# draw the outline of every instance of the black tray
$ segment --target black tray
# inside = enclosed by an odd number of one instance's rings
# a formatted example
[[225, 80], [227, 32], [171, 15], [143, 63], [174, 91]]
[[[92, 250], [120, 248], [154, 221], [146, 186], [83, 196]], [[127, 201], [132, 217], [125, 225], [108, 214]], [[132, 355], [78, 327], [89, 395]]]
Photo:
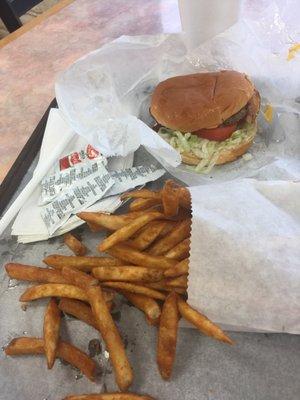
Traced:
[[57, 103], [55, 98], [50, 104], [46, 111], [28, 140], [20, 153], [9, 171], [0, 186], [0, 217], [11, 199], [15, 192], [18, 188], [23, 178], [37, 154], [40, 149], [49, 113], [51, 108], [57, 108]]

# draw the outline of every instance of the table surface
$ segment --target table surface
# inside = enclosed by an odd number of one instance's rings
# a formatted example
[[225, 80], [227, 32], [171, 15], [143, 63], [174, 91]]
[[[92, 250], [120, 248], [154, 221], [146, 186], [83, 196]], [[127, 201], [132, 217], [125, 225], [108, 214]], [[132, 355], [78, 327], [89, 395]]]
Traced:
[[[193, 329], [182, 328], [179, 332], [176, 361], [172, 378], [168, 383], [160, 378], [156, 364], [156, 328], [147, 325], [141, 312], [123, 302], [115, 311], [115, 318], [124, 340], [127, 344], [127, 352], [134, 369], [135, 378], [131, 391], [139, 393], [147, 393], [159, 400], [298, 400], [300, 391], [300, 335], [279, 334], [229, 333], [235, 342], [235, 346], [228, 346], [203, 336]], [[1, 400], [21, 399], [26, 400], [58, 400], [71, 393], [91, 393], [116, 390], [111, 365], [107, 362], [102, 343], [102, 352], [95, 358], [102, 367], [102, 374], [93, 385], [86, 378], [78, 379], [78, 371], [57, 362], [52, 371], [47, 371], [44, 357], [20, 357], [16, 359], [9, 357], [0, 352], [0, 386]], [[42, 322], [46, 301], [36, 301], [29, 305], [26, 312], [22, 311], [18, 299], [27, 284], [10, 287], [8, 278], [1, 267], [0, 274], [0, 346], [4, 346], [15, 336], [40, 336], [42, 331]], [[54, 238], [48, 241], [24, 245], [16, 243], [16, 239], [10, 237], [9, 227], [0, 241], [0, 255], [3, 264], [10, 262], [19, 262], [31, 265], [43, 265], [42, 260], [48, 254], [72, 254], [63, 243], [62, 238]], [[62, 325], [62, 337], [87, 352], [89, 340], [99, 338], [95, 330], [74, 319], [64, 318]], [[98, 255], [96, 248], [101, 238], [101, 233], [93, 234], [85, 226], [77, 228], [89, 250], [89, 255]], [[147, 161], [149, 156], [139, 151], [135, 159], [136, 164]], [[169, 176], [165, 176], [151, 185], [155, 188], [161, 187], [162, 183]], [[34, 164], [24, 178], [23, 186], [29, 178], [33, 170]]]
[[[80, 56], [123, 34], [147, 34], [163, 32], [180, 31], [180, 22], [176, 0], [134, 0], [126, 1], [75, 0], [75, 1], [1, 49], [0, 54], [0, 156], [1, 163], [0, 181], [21, 149], [53, 97], [55, 76]], [[147, 393], [160, 400], [298, 400], [300, 391], [300, 336], [283, 334], [267, 334], [235, 333], [231, 335], [236, 342], [234, 347], [226, 346], [199, 335], [195, 330], [181, 329], [179, 336], [176, 363], [172, 380], [166, 383], [160, 379], [155, 362], [156, 330], [147, 326], [141, 313], [123, 303], [118, 324], [128, 343], [127, 350], [135, 371], [135, 380], [132, 391]], [[68, 367], [57, 364], [52, 372], [47, 372], [43, 358], [26, 357], [16, 360], [4, 356], [1, 351], [0, 356], [0, 397], [4, 400], [11, 400], [16, 398], [56, 400], [71, 392], [81, 393], [102, 390], [104, 382], [108, 390], [116, 390], [109, 364], [104, 369], [104, 373], [95, 386], [84, 379], [75, 379], [77, 372]], [[9, 282], [2, 267], [0, 274], [0, 320], [1, 347], [5, 345], [14, 335], [40, 335], [44, 304], [38, 303], [28, 308], [27, 312], [22, 311], [17, 300], [24, 287], [22, 285], [9, 289]], [[41, 261], [46, 254], [67, 252], [60, 238], [30, 245], [17, 244], [15, 238], [11, 238], [9, 227], [0, 240], [0, 255], [3, 263], [14, 261], [41, 265]], [[98, 336], [88, 326], [84, 336], [73, 337], [76, 344], [86, 351], [88, 341]], [[99, 237], [84, 228], [82, 232], [83, 239], [94, 254]], [[12, 329], [11, 315], [20, 322], [17, 330]], [[76, 336], [77, 326], [75, 320], [67, 321]], [[42, 380], [38, 382], [33, 378], [42, 370]], [[64, 336], [68, 337], [70, 333], [64, 322]], [[21, 189], [29, 178], [32, 171], [28, 171]], [[17, 384], [25, 379], [26, 370], [27, 386]]]

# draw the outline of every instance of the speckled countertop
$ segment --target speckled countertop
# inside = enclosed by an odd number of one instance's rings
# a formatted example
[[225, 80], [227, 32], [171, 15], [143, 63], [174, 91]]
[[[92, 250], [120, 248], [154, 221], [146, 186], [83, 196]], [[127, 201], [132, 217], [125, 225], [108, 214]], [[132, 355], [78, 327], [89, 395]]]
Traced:
[[152, 34], [164, 32], [175, 32], [180, 30], [180, 19], [176, 0], [116, 0], [112, 1], [102, 0], [75, 0], [72, 4], [53, 15], [0, 50], [0, 184], [54, 96], [54, 84], [56, 75], [81, 56], [99, 47], [105, 43], [121, 35]]

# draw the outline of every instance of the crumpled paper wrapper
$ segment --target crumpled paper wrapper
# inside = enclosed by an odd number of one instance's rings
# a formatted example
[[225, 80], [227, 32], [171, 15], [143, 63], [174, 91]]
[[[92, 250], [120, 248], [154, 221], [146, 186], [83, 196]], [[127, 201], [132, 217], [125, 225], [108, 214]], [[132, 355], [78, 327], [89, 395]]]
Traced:
[[230, 182], [190, 188], [193, 212], [188, 292], [188, 300], [190, 304], [227, 329], [239, 331], [255, 331], [300, 333], [300, 182], [274, 181], [270, 182], [245, 179]]

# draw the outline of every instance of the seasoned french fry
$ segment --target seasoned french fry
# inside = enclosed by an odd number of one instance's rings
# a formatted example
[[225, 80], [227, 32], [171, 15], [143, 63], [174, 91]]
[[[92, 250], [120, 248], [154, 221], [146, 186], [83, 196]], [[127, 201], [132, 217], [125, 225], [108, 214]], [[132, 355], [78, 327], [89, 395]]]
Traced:
[[160, 280], [162, 281], [153, 282], [149, 283], [149, 282], [143, 284], [144, 286], [155, 289], [156, 290], [160, 290], [165, 291], [167, 290], [165, 282], [165, 279]]
[[43, 284], [39, 285], [33, 286], [25, 290], [25, 291], [21, 296], [19, 300], [25, 302], [47, 297], [63, 297], [72, 298], [84, 301], [88, 301], [88, 297], [84, 290], [76, 286], [67, 284]]
[[61, 313], [57, 305], [56, 300], [52, 298], [49, 302], [45, 312], [43, 332], [45, 353], [46, 356], [48, 369], [52, 368], [54, 364], [57, 350], [59, 341], [60, 324], [61, 318]]
[[63, 267], [61, 271], [63, 276], [68, 280], [70, 284], [80, 287], [84, 289], [88, 286], [94, 286], [98, 284], [98, 280], [95, 278], [79, 270], [73, 268], [67, 267]]
[[145, 211], [148, 209], [161, 204], [161, 200], [158, 200], [154, 198], [149, 198], [145, 199], [141, 198], [138, 198], [136, 199], [130, 203], [129, 208], [129, 209], [131, 212], [138, 211]]
[[147, 317], [154, 320], [158, 319], [161, 313], [160, 307], [158, 303], [152, 298], [142, 295], [134, 293], [129, 292], [122, 290], [121, 292], [123, 296], [127, 298], [134, 306], [144, 312]]
[[68, 256], [53, 254], [55, 255], [50, 255], [46, 257], [43, 261], [47, 265], [57, 269], [61, 269], [65, 266], [75, 268], [82, 271], [88, 272], [97, 267], [102, 266], [111, 266], [122, 265], [121, 261], [111, 257], [84, 257]]
[[70, 395], [64, 398], [63, 400], [155, 400], [151, 397], [146, 395], [139, 395], [132, 393], [122, 393], [117, 392], [113, 393], [94, 394], [74, 395]]
[[189, 268], [189, 260], [188, 258], [186, 259], [181, 261], [173, 267], [169, 269], [164, 271], [164, 276], [169, 278], [174, 277], [178, 277], [182, 275], [188, 274]]
[[91, 232], [96, 233], [104, 229], [103, 227], [98, 225], [91, 222], [87, 222], [87, 224]]
[[120, 267], [99, 267], [92, 270], [92, 274], [101, 281], [122, 281], [135, 282], [139, 281], [146, 282], [153, 282], [161, 280], [163, 277], [163, 272], [162, 270], [146, 268], [147, 267], [131, 266], [122, 266]]
[[93, 382], [95, 378], [96, 369], [97, 367], [95, 361], [82, 351], [69, 343], [60, 340], [57, 351], [57, 356], [77, 368], [88, 378]]
[[[111, 290], [104, 289], [103, 291], [102, 289], [102, 293], [104, 297], [106, 302], [108, 303], [113, 301], [115, 297], [115, 292]], [[111, 308], [111, 305], [107, 304], [108, 308]]]
[[166, 269], [170, 268], [176, 264], [176, 260], [168, 258], [161, 256], [152, 256], [148, 254], [141, 252], [123, 244], [119, 244], [108, 250], [108, 253], [113, 256], [120, 259], [133, 264], [151, 268]]
[[118, 243], [125, 241], [131, 237], [135, 233], [149, 222], [155, 220], [164, 218], [160, 212], [152, 211], [154, 212], [149, 212], [137, 218], [123, 227], [119, 229], [102, 241], [98, 247], [99, 251], [105, 251], [112, 247]]
[[189, 257], [190, 249], [190, 240], [191, 239], [187, 238], [180, 242], [172, 248], [166, 253], [165, 252], [165, 257], [174, 259], [178, 260], [182, 260]]
[[[60, 341], [57, 350], [56, 357], [61, 358], [70, 364], [82, 371], [83, 374], [88, 378], [93, 381], [95, 377], [96, 367], [96, 363], [82, 351], [74, 346], [64, 341]], [[11, 356], [15, 356], [27, 354], [44, 354], [44, 340], [39, 338], [27, 337], [20, 337], [12, 340], [9, 344], [5, 349], [6, 355]]]
[[167, 235], [177, 226], [178, 222], [176, 221], [168, 220], [166, 225], [160, 234], [159, 238], [160, 237], [163, 237]]
[[79, 240], [73, 235], [70, 233], [66, 233], [64, 236], [64, 242], [70, 249], [75, 255], [79, 256], [83, 256], [86, 254], [87, 250], [86, 246]]
[[181, 187], [179, 190], [180, 194], [179, 196], [179, 200], [180, 206], [181, 206], [186, 209], [189, 210], [191, 209], [191, 197], [190, 193], [188, 189], [184, 187]]
[[125, 351], [123, 343], [110, 313], [108, 309], [100, 286], [92, 286], [87, 289], [89, 300], [96, 323], [108, 350], [112, 364], [114, 368], [116, 377], [116, 381], [120, 389], [123, 391], [127, 390], [133, 380], [133, 373]]
[[9, 356], [27, 355], [32, 354], [44, 354], [44, 340], [40, 338], [28, 337], [19, 337], [11, 340], [11, 341], [4, 349], [5, 354]]
[[164, 300], [166, 296], [162, 293], [156, 290], [143, 286], [130, 283], [126, 282], [116, 282], [106, 281], [108, 282], [103, 282], [103, 286], [112, 288], [117, 289], [123, 290], [134, 293], [140, 294], [156, 299]]
[[[65, 313], [69, 314], [73, 316], [98, 330], [98, 327], [95, 320], [90, 306], [83, 302], [78, 300], [65, 298], [62, 298], [58, 305], [59, 309]], [[111, 312], [114, 306], [113, 301], [106, 301], [107, 306], [110, 312]], [[104, 290], [104, 297], [106, 297], [106, 294]]]
[[178, 224], [169, 234], [158, 241], [153, 245], [149, 252], [149, 254], [158, 256], [163, 254], [170, 250], [172, 248], [190, 235], [191, 220], [187, 219], [180, 222]]
[[165, 183], [161, 193], [164, 213], [166, 216], [171, 217], [177, 215], [179, 207], [179, 197], [180, 193], [177, 184], [175, 184], [175, 182], [171, 180], [167, 180]]
[[133, 239], [131, 240], [130, 245], [131, 246], [136, 249], [141, 251], [145, 249], [151, 245], [159, 236], [164, 234], [169, 226], [174, 226], [174, 224], [170, 221], [152, 221], [145, 226], [144, 229], [141, 229], [137, 236]]
[[[43, 284], [30, 287], [22, 294], [19, 300], [25, 302], [47, 297], [62, 297], [71, 298], [84, 301], [89, 301], [86, 292], [82, 289], [76, 286], [67, 284]], [[115, 295], [111, 291], [102, 291], [106, 301], [111, 301]]]
[[135, 249], [140, 251], [144, 250], [150, 246], [157, 238], [161, 238], [165, 236], [171, 232], [178, 223], [177, 221], [168, 220], [166, 221], [153, 221], [148, 224], [141, 229], [134, 235], [131, 237], [133, 238], [123, 243]]
[[127, 224], [130, 221], [136, 218], [138, 216], [143, 214], [139, 213], [139, 214], [135, 213], [122, 215], [113, 215], [104, 213], [88, 212], [81, 212], [76, 215], [80, 218], [85, 221], [93, 224], [93, 226], [98, 226], [113, 231], [121, 228]]
[[88, 301], [86, 293], [80, 288], [76, 286], [68, 284], [50, 284], [42, 284], [30, 287], [22, 294], [19, 300], [25, 302], [47, 297], [63, 297], [72, 298], [84, 301]]
[[82, 302], [77, 300], [65, 298], [62, 298], [60, 301], [58, 306], [60, 310], [66, 313], [76, 317], [78, 319], [84, 322], [98, 330], [98, 327], [95, 320], [91, 309], [90, 306], [89, 306]]
[[[127, 213], [127, 214], [132, 215], [136, 214], [135, 217], [137, 217], [144, 214], [146, 212], [151, 212], [155, 211], [162, 212], [162, 204], [159, 204], [153, 205], [147, 208], [145, 208], [139, 211], [134, 211], [130, 210], [131, 203], [130, 205], [129, 203], [129, 209]], [[138, 200], [143, 200], [141, 199], [136, 199], [132, 202], [134, 202]]]
[[157, 356], [157, 362], [160, 373], [163, 379], [169, 379], [171, 375], [175, 358], [176, 351], [177, 333], [178, 329], [179, 315], [177, 305], [177, 295], [175, 292], [171, 292], [166, 299], [163, 305], [159, 325], [158, 333]]
[[[158, 225], [162, 224], [163, 226], [163, 228], [159, 233], [158, 237], [160, 237], [164, 236], [170, 232], [178, 222], [171, 220], [165, 220], [161, 221], [159, 220], [157, 221], [153, 221], [149, 223], [143, 227], [137, 232], [133, 235], [130, 241], [131, 243], [143, 233], [148, 230], [155, 227], [155, 231], [156, 230], [156, 226], [158, 223]], [[149, 209], [146, 211], [153, 211], [153, 209]]]
[[124, 193], [120, 196], [122, 200], [130, 198], [147, 199], [151, 198], [152, 199], [161, 200], [161, 193], [159, 190], [158, 192], [149, 190], [149, 189], [144, 188], [142, 189]]
[[10, 263], [5, 265], [6, 271], [9, 277], [14, 279], [28, 281], [32, 282], [57, 283], [62, 283], [60, 284], [68, 283], [66, 279], [62, 275], [59, 271], [53, 270], [48, 268], [44, 268], [26, 265], [15, 263]]
[[188, 284], [187, 275], [183, 275], [170, 279], [166, 279], [166, 286], [169, 287], [179, 287], [187, 289]]
[[195, 326], [199, 330], [206, 335], [229, 344], [233, 344], [233, 341], [223, 332], [221, 328], [216, 325], [205, 316], [191, 307], [182, 299], [178, 297], [178, 308], [181, 316]]
[[155, 282], [151, 282], [143, 283], [143, 286], [157, 290], [164, 291], [174, 291], [177, 293], [181, 294], [185, 294], [186, 293], [186, 289], [178, 287], [176, 287], [174, 288], [166, 285], [166, 280], [161, 280], [163, 281]]
[[159, 317], [155, 319], [150, 318], [149, 316], [145, 315], [146, 323], [147, 321], [148, 325], [153, 326], [157, 326], [159, 325], [160, 317]]
[[176, 218], [179, 221], [185, 219], [191, 219], [192, 215], [191, 210], [189, 209], [185, 209], [187, 208], [180, 207], [177, 215]]
[[185, 288], [175, 287], [174, 288], [170, 288], [166, 290], [169, 291], [174, 291], [178, 294], [185, 295], [187, 294], [187, 292]]

